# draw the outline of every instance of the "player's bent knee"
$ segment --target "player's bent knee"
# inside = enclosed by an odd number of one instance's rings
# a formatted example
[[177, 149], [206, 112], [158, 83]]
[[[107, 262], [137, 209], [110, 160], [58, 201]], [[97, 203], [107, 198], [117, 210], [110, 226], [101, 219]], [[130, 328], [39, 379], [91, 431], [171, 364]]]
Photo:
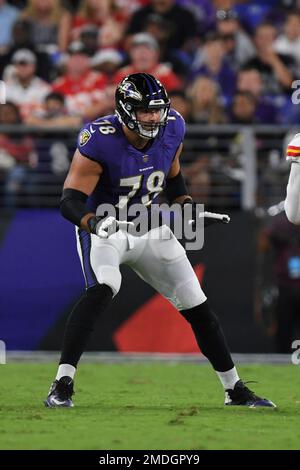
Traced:
[[182, 310], [187, 310], [197, 306], [204, 303], [207, 299], [200, 285], [198, 280], [195, 275], [194, 278], [176, 287], [176, 291], [173, 299], [171, 300], [177, 309]]
[[83, 330], [93, 330], [96, 319], [101, 311], [103, 311], [109, 304], [111, 300], [113, 295], [112, 291], [110, 287], [104, 284], [96, 284], [96, 285], [89, 287], [79, 300], [72, 311], [69, 317], [68, 322], [68, 328], [79, 328]]
[[103, 265], [97, 268], [96, 275], [99, 284], [105, 284], [110, 287], [112, 291], [114, 296], [119, 292], [121, 284], [122, 277], [121, 276], [120, 270], [116, 267], [108, 265]]

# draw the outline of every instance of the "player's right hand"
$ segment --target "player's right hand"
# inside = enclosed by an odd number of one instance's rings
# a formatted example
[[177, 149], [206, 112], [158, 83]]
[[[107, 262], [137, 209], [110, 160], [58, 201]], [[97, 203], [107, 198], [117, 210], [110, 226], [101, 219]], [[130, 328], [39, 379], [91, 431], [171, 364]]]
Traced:
[[134, 225], [133, 222], [121, 221], [117, 220], [114, 216], [110, 216], [103, 220], [99, 219], [92, 232], [98, 236], [103, 239], [107, 238], [121, 229], [126, 230], [128, 225]]

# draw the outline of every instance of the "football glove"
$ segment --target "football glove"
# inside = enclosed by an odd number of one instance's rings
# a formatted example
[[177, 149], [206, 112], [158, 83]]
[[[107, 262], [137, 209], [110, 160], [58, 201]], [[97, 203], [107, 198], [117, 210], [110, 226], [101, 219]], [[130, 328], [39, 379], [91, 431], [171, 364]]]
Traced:
[[206, 227], [216, 223], [220, 223], [227, 224], [230, 222], [230, 217], [226, 214], [213, 213], [211, 212], [206, 211], [198, 213], [197, 214], [196, 207], [196, 203], [191, 200], [187, 200], [186, 202], [185, 200], [182, 206], [184, 211], [184, 206], [187, 204], [192, 204], [192, 219], [188, 221], [189, 225], [195, 223], [196, 217], [203, 218], [204, 218], [204, 227]]
[[98, 216], [94, 216], [89, 219], [88, 220], [87, 224], [91, 233], [95, 234], [99, 237], [104, 239], [115, 233], [119, 230], [127, 230], [127, 227], [131, 225], [132, 226], [134, 225], [133, 222], [121, 221], [117, 220], [114, 216], [110, 216], [104, 219]]
[[[217, 223], [222, 223], [227, 224], [230, 222], [230, 218], [227, 214], [223, 214], [208, 212], [206, 211], [199, 214], [199, 218], [203, 217], [204, 219], [204, 227]], [[195, 221], [189, 221], [192, 223]]]

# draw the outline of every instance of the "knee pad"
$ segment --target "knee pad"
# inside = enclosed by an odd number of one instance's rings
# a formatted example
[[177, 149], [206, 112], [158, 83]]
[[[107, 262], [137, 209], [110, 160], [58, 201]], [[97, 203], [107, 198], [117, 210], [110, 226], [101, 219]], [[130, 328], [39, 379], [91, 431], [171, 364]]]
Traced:
[[100, 284], [104, 284], [110, 287], [112, 291], [114, 296], [118, 293], [121, 285], [121, 281], [122, 279], [121, 274], [119, 268], [114, 266], [108, 265], [100, 265], [95, 271], [96, 277], [99, 283]]
[[176, 286], [176, 291], [173, 302], [177, 309], [184, 311], [189, 310], [195, 308], [201, 304], [203, 304], [207, 299], [202, 289], [196, 276], [196, 274], [194, 277], [183, 284]]
[[184, 310], [179, 311], [184, 317], [191, 325], [192, 327], [194, 326], [204, 330], [207, 333], [212, 332], [218, 330], [220, 326], [218, 318], [209, 306], [207, 301], [197, 306], [190, 309]]

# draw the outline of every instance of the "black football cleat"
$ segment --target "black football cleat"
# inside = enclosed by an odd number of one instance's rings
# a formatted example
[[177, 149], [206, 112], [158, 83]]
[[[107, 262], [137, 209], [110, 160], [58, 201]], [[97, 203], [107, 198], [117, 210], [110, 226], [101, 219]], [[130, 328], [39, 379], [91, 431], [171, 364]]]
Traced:
[[276, 408], [276, 405], [271, 401], [265, 398], [262, 398], [258, 396], [245, 385], [245, 383], [240, 380], [235, 384], [234, 390], [228, 388], [225, 392], [225, 405], [230, 406], [247, 406], [251, 408], [263, 407]]
[[71, 398], [74, 393], [73, 387], [74, 383], [70, 376], [64, 376], [59, 379], [54, 381], [51, 386], [47, 398], [44, 402], [46, 407], [73, 407], [74, 405]]

